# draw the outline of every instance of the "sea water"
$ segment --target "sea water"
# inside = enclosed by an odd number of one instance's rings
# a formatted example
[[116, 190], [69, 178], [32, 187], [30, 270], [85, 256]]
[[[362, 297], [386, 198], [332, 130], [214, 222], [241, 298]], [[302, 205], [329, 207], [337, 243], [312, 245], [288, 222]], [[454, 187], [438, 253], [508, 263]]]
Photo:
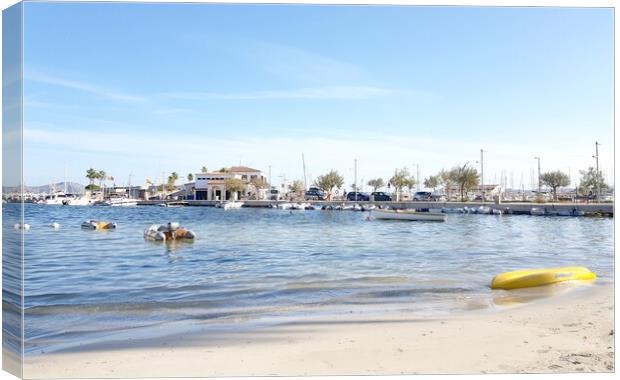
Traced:
[[[613, 218], [469, 215], [449, 214], [446, 222], [369, 221], [367, 212], [244, 208], [237, 210], [225, 210], [207, 207], [80, 207], [25, 204], [24, 219], [32, 228], [28, 231], [17, 231], [5, 222], [4, 237], [11, 240], [24, 232], [24, 317], [25, 351], [30, 355], [74, 348], [83, 344], [183, 332], [198, 324], [231, 331], [317, 315], [388, 312], [406, 315], [440, 315], [475, 308], [492, 308], [502, 291], [491, 290], [488, 285], [495, 274], [516, 269], [584, 265], [598, 274], [598, 283], [613, 282]], [[154, 243], [143, 238], [143, 230], [153, 223], [161, 224], [174, 220], [198, 235], [193, 243]], [[117, 229], [108, 231], [82, 230], [79, 225], [88, 218], [117, 222]], [[3, 205], [5, 216], [18, 209], [16, 205]], [[55, 222], [60, 224], [58, 231], [49, 226]]]

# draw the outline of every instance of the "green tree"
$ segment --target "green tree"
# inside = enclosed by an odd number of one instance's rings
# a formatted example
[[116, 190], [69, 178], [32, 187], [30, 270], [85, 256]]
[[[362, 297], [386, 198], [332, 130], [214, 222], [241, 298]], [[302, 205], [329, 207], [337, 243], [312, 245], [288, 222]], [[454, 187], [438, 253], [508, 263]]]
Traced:
[[300, 180], [295, 180], [289, 187], [290, 191], [291, 191], [294, 193], [299, 194], [304, 191], [304, 185], [302, 181]]
[[557, 200], [557, 190], [559, 187], [566, 186], [570, 185], [570, 179], [568, 175], [560, 171], [554, 171], [552, 172], [548, 172], [541, 174], [540, 179], [542, 184], [547, 186], [551, 188], [554, 196], [554, 200]]
[[245, 183], [240, 179], [236, 178], [229, 178], [224, 181], [225, 186], [226, 190], [230, 192], [231, 194], [245, 191], [246, 187]]
[[90, 179], [89, 180], [89, 184], [91, 188], [94, 186], [94, 182], [99, 176], [99, 172], [96, 170], [92, 168], [89, 168], [86, 172], [86, 178]]
[[589, 167], [587, 171], [580, 170], [581, 177], [579, 186], [579, 190], [580, 194], [584, 195], [590, 193], [595, 194], [599, 191], [607, 190], [609, 187], [600, 171], [597, 172], [595, 168]]
[[424, 186], [427, 188], [432, 188], [434, 192], [439, 185], [440, 181], [440, 176], [438, 175], [432, 175], [425, 179], [424, 182]]
[[201, 173], [207, 173], [208, 171], [207, 167], [206, 166], [202, 166], [201, 171]]
[[167, 184], [166, 186], [168, 191], [173, 191], [175, 187], [175, 184], [179, 177], [177, 173], [176, 172], [172, 172], [170, 176], [168, 177]]
[[106, 180], [107, 173], [103, 170], [99, 170], [97, 174], [97, 179], [99, 179], [99, 186], [101, 189], [102, 185], [102, 182]]
[[461, 198], [462, 203], [465, 199], [465, 193], [467, 192], [479, 184], [479, 177], [476, 169], [470, 167], [468, 163], [466, 163], [462, 166], [456, 166], [451, 170], [449, 175], [455, 183], [459, 186]]
[[446, 193], [448, 199], [450, 199], [451, 195], [452, 189], [455, 184], [451, 171], [447, 171], [442, 169], [438, 174], [439, 180], [441, 185], [443, 186]]
[[269, 187], [268, 183], [264, 177], [254, 177], [250, 182], [252, 186], [256, 189], [257, 196], [257, 200], [261, 189], [264, 189]]
[[187, 179], [189, 182], [193, 181], [194, 177], [192, 173], [190, 173], [187, 175]]
[[331, 192], [334, 187], [339, 188], [343, 186], [344, 182], [344, 178], [335, 170], [331, 170], [330, 172], [324, 175], [318, 176], [314, 184], [314, 185], [322, 190]]
[[368, 181], [367, 185], [372, 187], [373, 188], [373, 192], [378, 191], [376, 190], [384, 186], [385, 186], [384, 180], [381, 178], [375, 178], [377, 179], [372, 179]]
[[417, 183], [414, 177], [412, 176], [410, 176], [406, 181], [406, 186], [410, 192], [410, 194], [413, 188]]
[[390, 178], [389, 183], [394, 188], [396, 193], [397, 201], [399, 201], [400, 195], [402, 189], [409, 186], [411, 179], [408, 169], [404, 168], [399, 170], [397, 169], [392, 177]]

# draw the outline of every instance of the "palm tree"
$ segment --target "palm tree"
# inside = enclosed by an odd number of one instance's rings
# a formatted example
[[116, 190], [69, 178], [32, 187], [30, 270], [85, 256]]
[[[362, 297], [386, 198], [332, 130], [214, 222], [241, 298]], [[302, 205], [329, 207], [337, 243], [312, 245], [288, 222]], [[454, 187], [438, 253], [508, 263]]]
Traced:
[[208, 171], [207, 167], [206, 166], [202, 166], [201, 171], [201, 173], [207, 173]]
[[99, 187], [102, 188], [102, 182], [106, 180], [106, 176], [107, 174], [104, 170], [100, 170], [99, 172], [98, 170], [98, 177], [97, 177], [99, 180]]
[[449, 201], [451, 198], [451, 192], [452, 188], [454, 185], [454, 179], [453, 179], [450, 171], [446, 171], [442, 169], [438, 174], [439, 181], [444, 187], [445, 192], [448, 199]]
[[170, 176], [168, 178], [168, 184], [167, 182], [168, 191], [170, 191], [174, 190], [176, 179], [177, 181], [179, 177], [177, 172], [172, 172]]
[[98, 178], [99, 172], [96, 170], [92, 168], [89, 168], [86, 172], [86, 178], [90, 179], [89, 180], [89, 184], [88, 186], [89, 190], [92, 190], [94, 187], [94, 180]]
[[461, 199], [462, 203], [464, 200], [464, 194], [476, 186], [478, 186], [479, 181], [479, 177], [476, 169], [469, 166], [469, 163], [466, 163], [462, 166], [457, 166], [453, 168], [450, 172], [450, 176], [454, 182], [458, 185], [460, 189]]
[[193, 175], [194, 174], [190, 173], [187, 175], [187, 179], [189, 182], [193, 181]]

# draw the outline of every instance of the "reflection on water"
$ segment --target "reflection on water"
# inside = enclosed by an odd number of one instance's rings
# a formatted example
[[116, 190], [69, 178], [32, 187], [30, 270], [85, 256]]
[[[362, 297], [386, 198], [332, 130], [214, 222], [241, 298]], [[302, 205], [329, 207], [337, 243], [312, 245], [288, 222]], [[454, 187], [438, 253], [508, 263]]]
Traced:
[[493, 291], [493, 303], [499, 306], [517, 306], [529, 302], [564, 294], [569, 291], [581, 286], [592, 286], [596, 282], [593, 280], [583, 280], [579, 281], [561, 282], [546, 286], [542, 286], [522, 289], [507, 290], [499, 290]]
[[[128, 208], [100, 207], [72, 207], [27, 205], [24, 220], [33, 227], [25, 233], [26, 348], [30, 352], [58, 349], [88, 339], [111, 339], [112, 333], [182, 321], [204, 322], [249, 321], [295, 313], [324, 312], [338, 309], [391, 308], [419, 313], [434, 314], [488, 306], [496, 303], [517, 302], [519, 296], [499, 294], [489, 289], [489, 281], [498, 273], [525, 268], [583, 265], [597, 273], [600, 281], [611, 281], [613, 272], [613, 218], [555, 218], [520, 216], [450, 215], [445, 223], [391, 223], [365, 220], [367, 213], [330, 211], [294, 211], [271, 209], [244, 209], [232, 211], [202, 207], [166, 208], [141, 206]], [[174, 220], [197, 233], [196, 242], [153, 243], [142, 238], [145, 227]], [[88, 218], [115, 221], [119, 227], [113, 231], [81, 230], [80, 223]], [[49, 227], [53, 221], [61, 224], [58, 230]], [[5, 236], [17, 233], [5, 228]], [[521, 299], [537, 296], [524, 294]]]

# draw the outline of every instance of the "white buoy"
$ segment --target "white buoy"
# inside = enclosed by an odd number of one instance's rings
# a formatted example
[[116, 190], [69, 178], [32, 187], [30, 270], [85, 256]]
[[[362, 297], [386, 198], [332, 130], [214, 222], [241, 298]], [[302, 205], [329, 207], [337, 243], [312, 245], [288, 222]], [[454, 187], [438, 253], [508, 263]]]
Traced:
[[28, 230], [30, 229], [30, 225], [28, 224], [24, 224], [16, 223], [14, 226], [15, 229], [18, 230]]
[[56, 222], [53, 223], [49, 226], [51, 227], [55, 230], [61, 229], [60, 228], [60, 224]]

